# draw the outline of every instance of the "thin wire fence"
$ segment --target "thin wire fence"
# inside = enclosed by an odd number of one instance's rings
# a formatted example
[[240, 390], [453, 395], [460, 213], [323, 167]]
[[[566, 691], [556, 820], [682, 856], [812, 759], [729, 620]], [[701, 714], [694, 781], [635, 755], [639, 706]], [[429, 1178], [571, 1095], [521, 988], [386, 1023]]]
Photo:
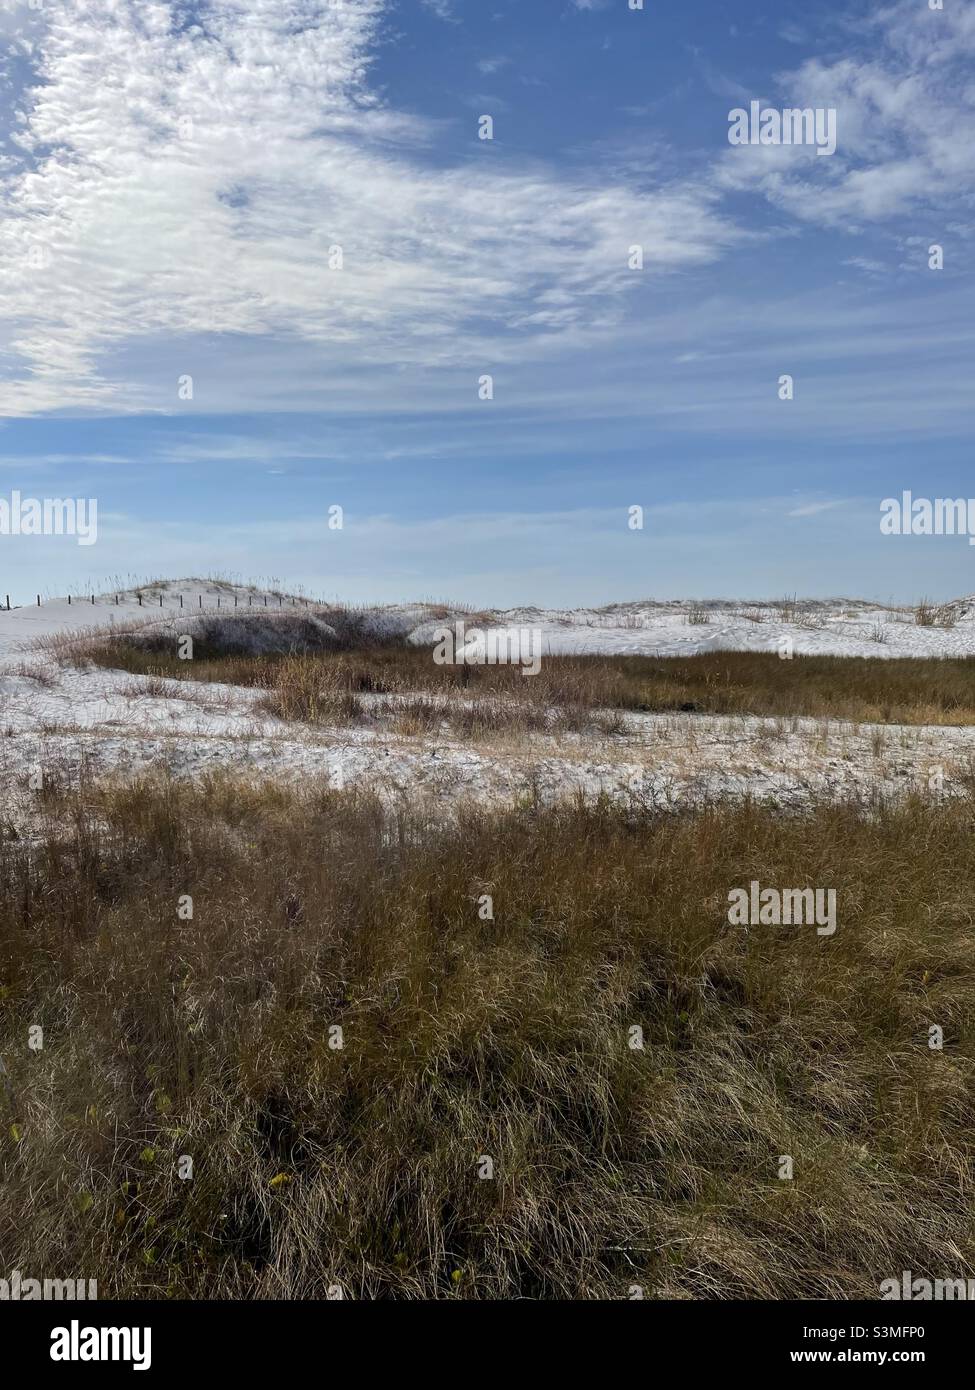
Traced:
[[[302, 597], [267, 594], [247, 595], [206, 595], [202, 594], [154, 595], [127, 592], [97, 596], [93, 594], [67, 596], [67, 606], [87, 605], [105, 607], [135, 607], [150, 610], [157, 607], [164, 610], [234, 611], [244, 607], [274, 610], [290, 608], [323, 606], [321, 601]], [[36, 607], [43, 607], [44, 603], [63, 602], [61, 598], [43, 600], [41, 594], [36, 594]], [[3, 607], [5, 612], [25, 605], [13, 605], [7, 593]]]

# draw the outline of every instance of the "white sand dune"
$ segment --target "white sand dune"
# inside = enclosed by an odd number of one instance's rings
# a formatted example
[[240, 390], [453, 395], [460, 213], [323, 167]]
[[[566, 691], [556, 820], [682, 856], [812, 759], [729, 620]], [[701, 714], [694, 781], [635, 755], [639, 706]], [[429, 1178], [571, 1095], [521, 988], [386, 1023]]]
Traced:
[[[975, 728], [856, 726], [836, 721], [627, 714], [622, 732], [609, 737], [534, 734], [518, 744], [469, 744], [445, 731], [407, 738], [381, 726], [311, 728], [278, 720], [259, 708], [260, 692], [239, 686], [153, 680], [126, 672], [59, 664], [47, 644], [62, 635], [133, 624], [141, 631], [175, 634], [202, 622], [236, 622], [244, 631], [265, 611], [274, 624], [309, 620], [326, 629], [332, 613], [291, 596], [243, 586], [189, 579], [158, 584], [142, 591], [98, 596], [95, 603], [60, 600], [0, 613], [0, 809], [17, 819], [30, 814], [29, 774], [38, 767], [74, 778], [83, 766], [98, 774], [130, 774], [155, 765], [189, 777], [225, 768], [254, 777], [320, 779], [334, 785], [368, 784], [389, 800], [427, 796], [441, 803], [468, 797], [504, 800], [529, 794], [548, 800], [580, 791], [665, 801], [744, 792], [794, 805], [819, 792], [839, 797], [927, 786], [939, 768], [948, 792], [961, 788], [975, 763]], [[952, 605], [953, 626], [919, 626], [910, 612], [849, 599], [787, 605], [648, 601], [574, 611], [527, 608], [473, 615], [417, 604], [358, 610], [357, 619], [432, 647], [437, 626], [520, 626], [541, 629], [545, 653], [690, 653], [716, 649], [775, 650], [788, 638], [795, 652], [888, 657], [975, 655], [975, 607], [966, 599]]]
[[[634, 601], [596, 609], [557, 610], [532, 607], [488, 611], [477, 616], [420, 603], [362, 609], [375, 627], [408, 634], [416, 641], [433, 643], [434, 629], [462, 618], [469, 626], [540, 628], [544, 653], [584, 653], [673, 655], [715, 650], [777, 650], [786, 638], [796, 654], [884, 657], [975, 655], [975, 598], [962, 598], [941, 607], [948, 625], [919, 626], [914, 611], [852, 599], [749, 602], [725, 600]], [[0, 612], [0, 661], [39, 638], [116, 624], [185, 619], [195, 614], [232, 614], [316, 611], [307, 598], [245, 585], [189, 578], [91, 597], [57, 598]]]

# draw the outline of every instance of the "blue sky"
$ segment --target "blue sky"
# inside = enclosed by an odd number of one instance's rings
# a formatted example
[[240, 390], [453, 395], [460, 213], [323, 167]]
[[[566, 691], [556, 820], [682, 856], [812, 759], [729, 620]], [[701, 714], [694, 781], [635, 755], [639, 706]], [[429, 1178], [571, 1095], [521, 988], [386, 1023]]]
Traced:
[[[971, 495], [975, 8], [962, 0], [850, 3], [663, 4], [632, 12], [628, 0], [225, 0], [196, 4], [0, 0], [0, 201], [0, 495], [97, 497], [99, 542], [83, 549], [66, 537], [0, 537], [0, 591], [22, 597], [130, 574], [237, 572], [357, 600], [443, 597], [481, 604], [606, 602], [646, 596], [840, 594], [907, 600], [975, 591], [975, 551], [960, 537], [881, 537], [879, 500], [907, 488], [922, 497]], [[754, 100], [776, 107], [829, 106], [837, 111], [837, 151], [728, 144], [729, 112]], [[627, 528], [630, 506], [645, 507], [643, 531]], [[794, 376], [795, 399], [779, 400], [780, 375]], [[930, 244], [944, 246], [944, 269], [929, 269]], [[477, 398], [481, 375], [494, 377], [494, 399]], [[481, 116], [493, 117], [494, 140], [477, 139]], [[345, 509], [341, 532], [326, 523], [332, 505]]]

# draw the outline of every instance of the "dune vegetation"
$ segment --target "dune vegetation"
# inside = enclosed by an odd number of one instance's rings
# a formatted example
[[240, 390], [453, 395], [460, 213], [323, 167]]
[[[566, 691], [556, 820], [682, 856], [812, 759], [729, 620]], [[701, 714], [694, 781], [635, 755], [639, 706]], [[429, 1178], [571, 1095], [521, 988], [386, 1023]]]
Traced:
[[[975, 1042], [975, 805], [967, 798], [859, 806], [822, 804], [792, 815], [748, 802], [676, 812], [598, 802], [462, 810], [438, 819], [420, 807], [391, 812], [367, 794], [210, 778], [194, 783], [153, 775], [131, 783], [46, 787], [37, 835], [0, 841], [0, 1249], [7, 1267], [48, 1276], [97, 1277], [100, 1297], [611, 1298], [646, 1297], [799, 1299], [875, 1297], [881, 1281], [906, 1269], [932, 1277], [962, 1276], [975, 1268]], [[838, 930], [729, 925], [728, 893], [751, 882], [836, 889]]]
[[[799, 655], [785, 661], [774, 651], [712, 651], [685, 656], [545, 655], [537, 675], [526, 677], [518, 665], [435, 664], [431, 646], [411, 644], [405, 637], [370, 631], [363, 616], [354, 610], [324, 610], [324, 618], [231, 618], [204, 620], [194, 638], [192, 659], [180, 659], [174, 631], [87, 636], [64, 643], [59, 654], [65, 662], [97, 665], [165, 679], [236, 684], [267, 689], [267, 710], [282, 717], [313, 722], [364, 722], [370, 715], [359, 695], [411, 696], [426, 704], [425, 712], [416, 705], [416, 718], [434, 724], [445, 700], [453, 707], [445, 712], [463, 733], [464, 717], [452, 706], [481, 700], [481, 716], [473, 727], [582, 728], [592, 723], [595, 711], [815, 718], [913, 725], [975, 726], [975, 657], [883, 658]], [[489, 716], [485, 702], [505, 705], [507, 714]]]

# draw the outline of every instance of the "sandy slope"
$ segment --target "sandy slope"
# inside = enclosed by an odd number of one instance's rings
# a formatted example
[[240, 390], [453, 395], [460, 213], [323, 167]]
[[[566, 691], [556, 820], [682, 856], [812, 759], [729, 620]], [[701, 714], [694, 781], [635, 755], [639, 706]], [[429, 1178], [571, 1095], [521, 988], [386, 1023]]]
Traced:
[[233, 611], [235, 598], [239, 607], [276, 608], [280, 604], [304, 604], [306, 600], [250, 586], [243, 586], [203, 579], [184, 579], [146, 585], [140, 590], [131, 589], [96, 595], [94, 603], [85, 595], [44, 600], [40, 606], [28, 605], [0, 612], [0, 663], [37, 641], [61, 633], [75, 633], [108, 625], [138, 623], [155, 617], [216, 611]]

